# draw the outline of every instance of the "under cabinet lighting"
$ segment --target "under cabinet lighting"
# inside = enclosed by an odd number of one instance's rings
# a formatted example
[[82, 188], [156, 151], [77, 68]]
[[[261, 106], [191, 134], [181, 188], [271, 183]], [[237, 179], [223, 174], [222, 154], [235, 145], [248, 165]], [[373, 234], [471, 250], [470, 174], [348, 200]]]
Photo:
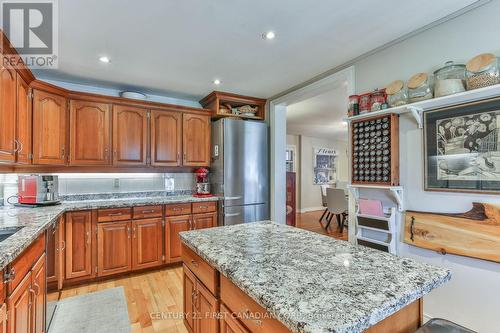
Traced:
[[214, 79], [216, 80], [213, 80], [213, 83], [216, 85], [220, 85], [221, 83], [222, 82], [218, 79]]
[[99, 58], [100, 61], [104, 63], [110, 63], [111, 61], [108, 57], [104, 56], [103, 56]]

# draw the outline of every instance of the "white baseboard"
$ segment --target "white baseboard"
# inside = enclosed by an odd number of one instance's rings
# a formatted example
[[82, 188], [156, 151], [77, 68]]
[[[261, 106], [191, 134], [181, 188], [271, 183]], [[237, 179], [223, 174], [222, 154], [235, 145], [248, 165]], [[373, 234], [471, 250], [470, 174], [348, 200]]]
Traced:
[[423, 323], [425, 323], [431, 319], [435, 317], [433, 316], [432, 316], [424, 312], [423, 317]]
[[298, 210], [299, 213], [303, 213], [315, 211], [323, 211], [327, 208], [326, 207], [320, 206], [318, 207], [313, 207], [303, 208]]

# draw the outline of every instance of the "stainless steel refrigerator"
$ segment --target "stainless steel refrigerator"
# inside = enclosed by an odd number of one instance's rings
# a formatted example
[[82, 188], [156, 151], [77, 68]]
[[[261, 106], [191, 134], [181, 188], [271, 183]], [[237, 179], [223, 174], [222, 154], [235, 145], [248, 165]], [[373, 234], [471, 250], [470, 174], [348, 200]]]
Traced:
[[213, 193], [225, 197], [219, 208], [219, 225], [232, 225], [269, 219], [269, 173], [268, 156], [269, 152], [268, 135], [268, 127], [266, 123], [261, 121], [248, 121], [224, 118], [212, 123], [212, 148], [211, 185]]

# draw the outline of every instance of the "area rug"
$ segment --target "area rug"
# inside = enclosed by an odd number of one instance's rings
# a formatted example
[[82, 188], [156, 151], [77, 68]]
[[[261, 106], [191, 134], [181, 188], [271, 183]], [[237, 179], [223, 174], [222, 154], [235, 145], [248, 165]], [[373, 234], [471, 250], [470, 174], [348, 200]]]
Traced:
[[49, 328], [49, 333], [122, 333], [127, 333], [131, 332], [131, 327], [129, 321], [126, 299], [123, 287], [114, 288], [79, 296], [69, 297], [59, 301], [52, 321]]

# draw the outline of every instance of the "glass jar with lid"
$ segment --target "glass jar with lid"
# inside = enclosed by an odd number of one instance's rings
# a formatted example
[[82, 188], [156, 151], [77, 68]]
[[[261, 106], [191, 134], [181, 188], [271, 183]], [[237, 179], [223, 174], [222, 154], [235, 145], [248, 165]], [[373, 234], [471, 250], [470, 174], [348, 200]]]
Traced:
[[476, 89], [493, 85], [500, 83], [499, 63], [499, 59], [493, 54], [489, 53], [484, 53], [486, 54], [481, 54], [471, 59], [466, 65], [467, 73], [467, 77], [466, 82], [468, 90]]
[[387, 102], [390, 107], [395, 107], [407, 104], [408, 102], [408, 93], [403, 81], [399, 80], [396, 80], [387, 87], [385, 91], [387, 95]]
[[461, 64], [456, 64], [452, 61], [445, 62], [445, 66], [439, 69], [434, 72], [435, 80], [434, 97], [440, 97], [450, 95], [458, 93], [465, 91], [465, 84], [466, 72], [465, 65]]
[[425, 73], [417, 73], [411, 77], [408, 81], [407, 85], [408, 89], [409, 102], [412, 103], [433, 98], [433, 77]]

